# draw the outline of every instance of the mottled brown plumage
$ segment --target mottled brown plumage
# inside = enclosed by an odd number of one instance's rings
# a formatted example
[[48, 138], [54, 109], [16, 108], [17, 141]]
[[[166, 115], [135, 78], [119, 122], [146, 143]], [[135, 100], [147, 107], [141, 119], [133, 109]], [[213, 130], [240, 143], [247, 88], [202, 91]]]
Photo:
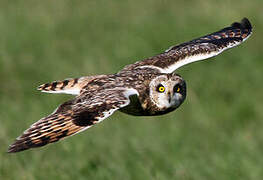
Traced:
[[49, 93], [63, 93], [76, 95], [75, 98], [60, 105], [57, 110], [48, 116], [41, 119], [35, 123], [20, 136], [16, 140], [9, 148], [7, 152], [19, 152], [31, 148], [43, 146], [80, 132], [100, 122], [118, 110], [128, 114], [139, 116], [149, 116], [166, 114], [178, 108], [184, 101], [186, 97], [186, 84], [182, 77], [173, 72], [178, 68], [186, 64], [212, 57], [219, 54], [225, 50], [240, 44], [246, 40], [252, 34], [252, 26], [245, 17], [240, 23], [234, 23], [230, 26], [219, 31], [170, 48], [163, 53], [143, 60], [127, 66], [122, 70], [116, 74], [91, 76], [52, 82], [39, 86], [38, 90]]

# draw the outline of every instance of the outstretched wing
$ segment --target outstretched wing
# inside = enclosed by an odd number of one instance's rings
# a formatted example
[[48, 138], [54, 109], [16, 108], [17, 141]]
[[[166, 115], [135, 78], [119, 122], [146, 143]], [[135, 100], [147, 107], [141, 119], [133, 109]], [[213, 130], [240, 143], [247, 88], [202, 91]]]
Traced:
[[13, 144], [9, 146], [8, 152], [17, 152], [32, 148], [43, 146], [49, 143], [52, 143], [69, 136], [76, 134], [89, 128], [95, 124], [100, 122], [110, 116], [115, 111], [123, 107], [128, 105], [130, 103], [129, 96], [139, 93], [134, 89], [116, 88], [114, 89], [104, 90], [94, 93], [84, 93], [72, 100], [66, 102], [59, 106], [56, 111], [48, 116], [41, 119], [35, 123], [20, 136], [17, 138]]
[[134, 64], [128, 66], [123, 69], [132, 69], [136, 68], [149, 67], [157, 69], [163, 73], [170, 73], [182, 66], [193, 62], [206, 59], [215, 56], [219, 54], [225, 50], [236, 46], [240, 44], [246, 40], [251, 35], [252, 31], [252, 27], [248, 19], [244, 18], [240, 23], [236, 22], [232, 24], [232, 25], [221, 30], [185, 43], [171, 47], [163, 53], [153, 57], [148, 58], [142, 61], [137, 62]]

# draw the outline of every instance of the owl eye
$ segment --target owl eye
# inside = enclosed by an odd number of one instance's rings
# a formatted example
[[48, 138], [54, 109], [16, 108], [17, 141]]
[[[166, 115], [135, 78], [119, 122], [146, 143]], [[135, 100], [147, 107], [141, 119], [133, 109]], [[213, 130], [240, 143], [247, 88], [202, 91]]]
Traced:
[[180, 85], [176, 84], [178, 85], [175, 85], [173, 90], [174, 92], [175, 94], [175, 92], [179, 93], [181, 90], [181, 89]]
[[163, 93], [165, 91], [165, 87], [164, 86], [160, 84], [160, 85], [157, 86], [157, 91], [161, 93]]

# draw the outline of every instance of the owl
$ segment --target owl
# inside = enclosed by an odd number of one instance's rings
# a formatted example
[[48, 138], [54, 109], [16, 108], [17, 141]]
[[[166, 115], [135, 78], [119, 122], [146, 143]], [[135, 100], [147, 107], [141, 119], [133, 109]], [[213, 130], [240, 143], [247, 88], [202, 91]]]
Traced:
[[42, 146], [47, 144], [56, 142], [66, 137], [71, 136], [83, 131], [104, 120], [118, 110], [124, 113], [136, 116], [153, 116], [166, 114], [178, 108], [184, 101], [186, 97], [186, 83], [182, 77], [173, 71], [184, 65], [197, 61], [203, 60], [217, 55], [227, 49], [237, 46], [249, 38], [252, 33], [252, 27], [248, 19], [244, 18], [240, 23], [236, 22], [226, 28], [199, 38], [172, 47], [160, 54], [126, 66], [116, 74], [87, 76], [73, 79], [68, 79], [44, 84], [38, 87], [38, 90], [48, 93], [62, 93], [75, 95], [76, 97], [62, 104], [51, 114], [41, 119], [30, 126], [22, 135], [17, 138], [13, 144], [9, 146], [8, 152], [12, 153]]

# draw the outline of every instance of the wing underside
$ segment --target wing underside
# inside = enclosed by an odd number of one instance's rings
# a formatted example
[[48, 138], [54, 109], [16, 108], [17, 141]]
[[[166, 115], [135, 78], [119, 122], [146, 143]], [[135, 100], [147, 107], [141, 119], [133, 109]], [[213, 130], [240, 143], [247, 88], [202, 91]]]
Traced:
[[118, 88], [113, 89], [104, 90], [94, 93], [85, 93], [79, 96], [72, 100], [66, 102], [59, 106], [56, 111], [48, 116], [41, 119], [35, 123], [30, 126], [22, 135], [17, 138], [13, 144], [9, 146], [8, 152], [17, 152], [25, 150], [32, 148], [43, 146], [47, 144], [55, 142], [83, 131], [102, 121], [111, 115], [117, 110], [128, 105], [130, 101], [129, 96], [134, 94], [138, 94], [136, 90], [132, 89]]
[[146, 59], [138, 62], [134, 64], [128, 66], [123, 70], [134, 68], [138, 68], [149, 67], [157, 69], [162, 73], [170, 73], [182, 66], [193, 62], [203, 60], [217, 55], [228, 49], [239, 45], [247, 39], [249, 38], [252, 33], [252, 27], [248, 19], [244, 18], [240, 23], [236, 22], [232, 24], [232, 25], [221, 30], [207, 35], [182, 44], [171, 47], [163, 53]]

